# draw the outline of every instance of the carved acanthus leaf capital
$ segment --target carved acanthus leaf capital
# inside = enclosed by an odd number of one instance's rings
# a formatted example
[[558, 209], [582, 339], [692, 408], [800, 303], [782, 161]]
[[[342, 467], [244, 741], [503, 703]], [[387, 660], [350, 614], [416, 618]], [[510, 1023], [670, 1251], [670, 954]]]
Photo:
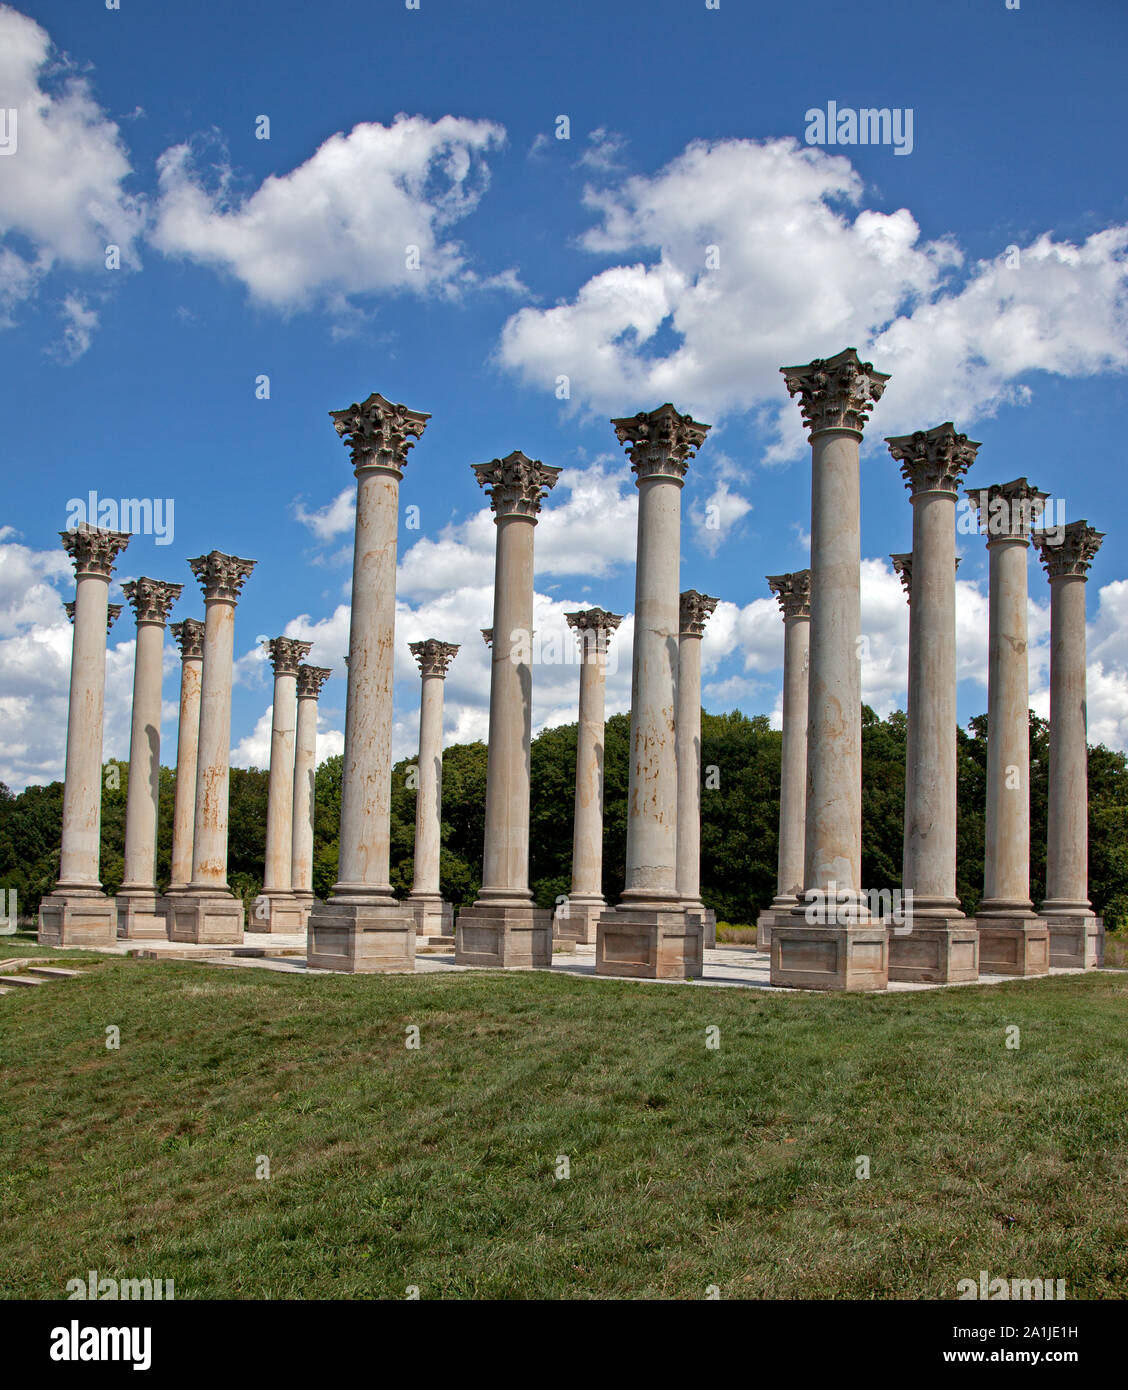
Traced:
[[364, 403], [355, 403], [342, 410], [329, 412], [338, 436], [344, 439], [350, 449], [351, 459], [355, 468], [381, 466], [401, 472], [407, 461], [407, 453], [422, 435], [431, 416], [389, 401], [375, 391]]
[[843, 429], [862, 434], [870, 411], [883, 394], [889, 375], [876, 371], [871, 363], [861, 361], [855, 349], [850, 346], [829, 359], [816, 359], [807, 364], [781, 368], [789, 394], [793, 397], [799, 394], [801, 415], [810, 434], [830, 429]]
[[202, 659], [205, 628], [204, 622], [197, 619], [186, 619], [170, 626], [170, 630], [180, 649], [182, 660]]
[[913, 557], [912, 552], [906, 553], [895, 553], [890, 556], [895, 573], [899, 576], [907, 600], [911, 600], [912, 576], [912, 567]]
[[690, 461], [696, 454], [711, 426], [694, 420], [689, 414], [680, 414], [670, 402], [652, 411], [610, 420], [619, 442], [627, 445], [627, 453], [639, 481], [654, 477], [684, 478]]
[[122, 584], [122, 591], [133, 608], [137, 623], [157, 623], [163, 626], [167, 620], [170, 609], [183, 590], [183, 585], [154, 580], [145, 577]]
[[809, 568], [799, 571], [766, 577], [768, 585], [777, 598], [785, 624], [790, 619], [809, 619], [811, 614], [810, 604], [811, 574]]
[[1028, 542], [1034, 526], [1041, 520], [1049, 494], [1039, 490], [1023, 476], [1005, 484], [993, 485], [985, 489], [969, 490], [966, 494], [978, 511], [980, 531], [988, 536], [988, 547], [993, 541], [1012, 540]]
[[681, 635], [701, 637], [704, 632], [706, 623], [720, 600], [694, 590], [690, 590], [680, 593], [679, 630]]
[[566, 622], [576, 633], [582, 656], [606, 654], [612, 633], [620, 626], [623, 618], [599, 607], [565, 613]]
[[201, 584], [205, 601], [223, 600], [234, 603], [238, 599], [244, 583], [256, 565], [256, 561], [243, 559], [214, 550], [208, 554], [188, 561], [190, 568]]
[[301, 664], [298, 668], [297, 677], [297, 697], [317, 699], [324, 684], [332, 674], [331, 668], [319, 668]]
[[535, 518], [540, 511], [542, 499], [557, 481], [561, 468], [548, 466], [537, 460], [530, 459], [520, 451], [515, 451], [504, 458], [473, 466], [478, 482], [487, 492], [496, 518], [515, 515]]
[[265, 641], [263, 645], [269, 656], [275, 677], [282, 676], [297, 676], [299, 666], [312, 648], [312, 642], [282, 637]]
[[438, 676], [445, 679], [449, 665], [460, 649], [460, 645], [447, 643], [434, 638], [408, 644], [419, 665], [421, 676]]
[[1040, 557], [1049, 579], [1073, 576], [1086, 577], [1092, 561], [1099, 550], [1105, 534], [1090, 526], [1087, 520], [1081, 519], [1053, 529], [1033, 533], [1030, 540], [1040, 553]]
[[957, 432], [951, 421], [925, 431], [917, 431], [910, 435], [885, 438], [891, 455], [901, 463], [901, 472], [912, 494], [934, 491], [949, 492], [955, 496], [965, 473], [975, 460], [980, 443], [969, 439], [967, 435]]
[[[123, 610], [123, 604], [107, 604], [107, 634]], [[64, 603], [64, 607], [69, 621], [73, 624], [75, 616], [76, 602], [72, 600]]]
[[129, 534], [92, 527], [87, 523], [81, 523], [73, 530], [67, 530], [59, 533], [63, 545], [74, 563], [76, 576], [95, 575], [108, 578], [112, 573], [114, 560], [128, 545], [130, 538]]
[[493, 640], [493, 627], [489, 628], [484, 628], [480, 629], [484, 642], [487, 648], [492, 648]]

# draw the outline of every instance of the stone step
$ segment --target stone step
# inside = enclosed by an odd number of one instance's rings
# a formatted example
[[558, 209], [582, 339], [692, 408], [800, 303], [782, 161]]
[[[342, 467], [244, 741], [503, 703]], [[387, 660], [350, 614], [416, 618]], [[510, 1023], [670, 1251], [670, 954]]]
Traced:
[[9, 975], [0, 977], [0, 985], [26, 987], [40, 986], [46, 984], [46, 980], [27, 975]]
[[70, 978], [79, 977], [87, 972], [83, 971], [60, 967], [44, 966], [30, 966], [27, 973], [38, 976], [43, 976], [49, 979], [58, 978]]
[[436, 936], [417, 937], [416, 952], [434, 950], [453, 950], [455, 946], [455, 937], [451, 935], [434, 935]]

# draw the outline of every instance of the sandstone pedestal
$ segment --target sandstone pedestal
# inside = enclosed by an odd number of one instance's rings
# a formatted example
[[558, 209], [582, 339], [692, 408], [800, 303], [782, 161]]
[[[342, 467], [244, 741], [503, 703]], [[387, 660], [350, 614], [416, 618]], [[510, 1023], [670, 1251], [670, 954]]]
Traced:
[[349, 899], [337, 898], [316, 907], [310, 916], [307, 961], [308, 968], [357, 973], [413, 973], [415, 966], [416, 925], [414, 920], [401, 903], [364, 903]]
[[54, 892], [41, 900], [37, 938], [38, 944], [46, 946], [111, 946], [116, 940], [116, 913], [115, 900], [100, 893], [68, 892]]
[[1056, 968], [1093, 969], [1103, 966], [1105, 929], [1103, 919], [1090, 915], [1067, 916], [1063, 914], [1046, 914], [1044, 919], [1049, 931], [1049, 965]]
[[889, 933], [888, 964], [889, 981], [920, 983], [967, 983], [977, 981], [979, 970], [979, 933], [974, 922], [961, 916], [949, 922], [927, 919], [918, 924], [914, 922], [911, 932], [901, 935], [891, 928]]
[[168, 903], [164, 895], [131, 891], [127, 893], [119, 893], [116, 899], [117, 917], [117, 934], [120, 939], [137, 940], [168, 939], [167, 922]]
[[717, 918], [714, 909], [706, 909], [703, 918], [703, 929], [704, 935], [703, 944], [706, 949], [712, 949], [716, 947], [717, 937]]
[[550, 967], [552, 959], [552, 911], [529, 906], [478, 902], [458, 912], [455, 931], [455, 959], [457, 964], [499, 968], [537, 969]]
[[454, 929], [454, 919], [453, 906], [437, 893], [432, 896], [414, 893], [404, 902], [413, 914], [418, 936], [427, 938], [452, 936]]
[[577, 901], [573, 897], [561, 904], [553, 919], [553, 936], [555, 941], [591, 945], [595, 945], [597, 940], [597, 926], [600, 916], [608, 910], [604, 899], [590, 902]]
[[884, 990], [889, 976], [889, 933], [883, 924], [835, 925], [810, 925], [798, 913], [790, 921], [776, 924], [771, 931], [770, 981], [773, 986], [847, 992]]
[[617, 908], [604, 912], [598, 921], [596, 975], [672, 980], [701, 978], [703, 974], [703, 926], [701, 916], [676, 905], [651, 909], [622, 904]]
[[243, 942], [244, 911], [242, 901], [229, 893], [190, 892], [165, 899], [168, 940], [174, 941], [216, 945], [239, 944]]
[[1049, 928], [1044, 920], [1032, 916], [996, 917], [979, 916], [977, 920], [979, 935], [979, 966], [981, 973], [1027, 977], [1047, 974], [1050, 962], [1050, 939]]

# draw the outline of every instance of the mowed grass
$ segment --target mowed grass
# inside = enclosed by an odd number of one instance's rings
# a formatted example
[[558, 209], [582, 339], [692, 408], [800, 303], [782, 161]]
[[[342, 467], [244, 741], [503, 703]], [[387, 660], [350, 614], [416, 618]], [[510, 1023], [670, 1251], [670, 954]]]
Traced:
[[[1107, 973], [889, 996], [837, 997], [584, 980], [550, 973], [294, 978], [266, 971], [100, 958], [81, 977], [0, 998], [0, 1293], [8, 1297], [61, 1297], [70, 1277], [173, 1278], [177, 1298], [402, 1298], [411, 1284], [426, 1298], [700, 1298], [715, 1284], [724, 1298], [954, 1298], [961, 1277], [1065, 1278], [1068, 1297], [1123, 1297], [1128, 1291], [1128, 975]], [[121, 1028], [120, 1050], [106, 1049], [107, 1025]], [[256, 1179], [258, 1155], [269, 1157], [271, 1178]], [[405, 1046], [409, 1024], [421, 1030], [418, 1051]], [[855, 1177], [860, 1155], [869, 1156], [870, 1178]], [[707, 1028], [719, 1028], [719, 1050], [706, 1048]], [[1005, 1047], [1009, 1026], [1019, 1027], [1019, 1049]], [[555, 1176], [565, 1154], [571, 1177]]]

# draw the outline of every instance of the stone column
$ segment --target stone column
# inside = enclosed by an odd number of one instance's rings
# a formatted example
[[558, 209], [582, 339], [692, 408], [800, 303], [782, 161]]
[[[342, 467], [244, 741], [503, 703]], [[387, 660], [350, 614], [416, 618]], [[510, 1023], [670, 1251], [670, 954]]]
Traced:
[[248, 931], [270, 933], [299, 933], [304, 929], [307, 916], [306, 909], [293, 897], [292, 872], [298, 668], [312, 647], [312, 642], [280, 637], [266, 642], [274, 677], [263, 891], [246, 926]]
[[117, 935], [125, 939], [167, 939], [166, 906], [155, 885], [160, 776], [160, 734], [165, 623], [170, 609], [184, 587], [143, 577], [122, 586], [124, 594], [134, 608], [137, 626], [124, 854], [124, 878], [117, 896]]
[[956, 508], [960, 484], [980, 446], [947, 422], [932, 429], [886, 440], [910, 491], [913, 514], [913, 548], [911, 554], [891, 557], [910, 602], [905, 803], [902, 886], [903, 920], [892, 929], [889, 945], [889, 979], [898, 981], [958, 983], [978, 977], [978, 931], [962, 912], [956, 892], [957, 746], [956, 595]]
[[294, 898], [301, 910], [301, 929], [305, 929], [315, 899], [312, 887], [312, 877], [315, 822], [315, 785], [316, 773], [317, 703], [322, 686], [332, 674], [332, 669], [301, 665], [297, 674], [297, 710], [293, 794], [292, 858], [291, 883]]
[[1027, 557], [1032, 523], [1040, 518], [1046, 495], [1021, 478], [969, 494], [979, 511], [980, 528], [988, 537], [989, 583], [988, 750], [984, 893], [976, 915], [980, 936], [980, 969], [982, 973], [1028, 976], [1047, 973], [1049, 961], [1048, 925], [1035, 914], [1029, 892], [1030, 805], [1029, 712], [1027, 629], [1028, 582]]
[[409, 644], [421, 670], [421, 695], [414, 857], [413, 889], [406, 901], [413, 911], [418, 935], [429, 938], [453, 936], [453, 910], [451, 904], [443, 900], [440, 890], [443, 716], [444, 685], [449, 664], [459, 650], [459, 646], [432, 638]]
[[777, 868], [777, 893], [768, 908], [757, 919], [757, 950], [770, 951], [772, 926], [781, 918], [788, 923], [803, 890], [806, 783], [809, 639], [810, 635], [810, 569], [767, 577], [767, 583], [779, 602], [785, 629], [783, 674], [779, 833]]
[[329, 901], [313, 910], [308, 921], [308, 966], [359, 973], [414, 971], [416, 927], [410, 910], [395, 898], [390, 883], [390, 813], [396, 565], [398, 529], [399, 487], [409, 451], [423, 434], [430, 416], [372, 394], [364, 403], [331, 413], [337, 433], [348, 445], [357, 480], [357, 491], [345, 737], [342, 774], [339, 875]]
[[596, 974], [650, 978], [697, 978], [703, 973], [703, 935], [701, 917], [687, 912], [676, 885], [678, 776], [675, 737], [675, 711], [678, 665], [681, 492], [687, 467], [710, 429], [667, 403], [653, 411], [611, 421], [621, 445], [626, 444], [639, 491], [632, 683], [631, 732], [625, 887], [618, 907], [601, 915], [597, 929]]
[[580, 651], [580, 666], [571, 891], [554, 916], [553, 931], [557, 939], [595, 945], [598, 917], [607, 908], [602, 889], [604, 770], [605, 690], [607, 655], [611, 636], [621, 623], [622, 617], [597, 607], [564, 614], [569, 626], [576, 632]]
[[205, 625], [201, 620], [188, 619], [171, 625], [171, 631], [180, 648], [182, 658], [176, 775], [173, 814], [170, 881], [165, 898], [185, 892], [191, 879], [194, 811], [198, 750], [199, 720]]
[[883, 393], [888, 378], [848, 347], [833, 358], [781, 369], [790, 395], [797, 396], [812, 445], [811, 593], [808, 701], [807, 796], [804, 844], [804, 899], [788, 924], [773, 928], [770, 977], [773, 984], [831, 990], [875, 990], [887, 986], [887, 928], [871, 918], [860, 880], [861, 851], [860, 537], [859, 448], [868, 414]]
[[1093, 912], [1088, 897], [1088, 811], [1086, 681], [1086, 588], [1088, 571], [1104, 537], [1083, 519], [1032, 536], [1049, 579], [1051, 599], [1050, 729], [1046, 896], [1039, 911], [1050, 933], [1050, 966], [1088, 969], [1103, 963], [1104, 924]]
[[104, 894], [99, 877], [104, 695], [109, 585], [115, 558], [129, 544], [130, 535], [84, 526], [60, 533], [62, 544], [75, 564], [76, 584], [59, 875], [54, 891], [40, 902], [38, 942], [45, 945], [110, 945], [116, 938], [115, 902]]
[[235, 944], [243, 940], [244, 911], [242, 902], [232, 894], [227, 879], [230, 735], [235, 606], [243, 585], [257, 562], [214, 551], [187, 562], [204, 590], [205, 616], [193, 834], [192, 876], [186, 891], [167, 898], [169, 939], [210, 944]]
[[535, 908], [528, 884], [534, 532], [543, 496], [554, 486], [560, 471], [515, 451], [506, 457], [473, 467], [478, 480], [490, 497], [496, 528], [496, 546], [489, 733], [482, 888], [476, 903], [460, 912], [456, 924], [456, 963], [473, 965], [534, 968], [551, 966], [552, 912]]
[[[107, 604], [107, 624], [106, 629], [108, 634], [123, 610], [123, 604]], [[68, 620], [73, 624], [75, 617], [76, 601], [69, 601], [63, 604]]]
[[676, 713], [677, 801], [677, 841], [676, 886], [688, 912], [698, 914], [702, 920], [703, 947], [714, 947], [716, 943], [716, 914], [703, 903], [700, 891], [701, 734], [701, 644], [707, 619], [715, 610], [718, 600], [693, 589], [680, 594], [679, 666]]

